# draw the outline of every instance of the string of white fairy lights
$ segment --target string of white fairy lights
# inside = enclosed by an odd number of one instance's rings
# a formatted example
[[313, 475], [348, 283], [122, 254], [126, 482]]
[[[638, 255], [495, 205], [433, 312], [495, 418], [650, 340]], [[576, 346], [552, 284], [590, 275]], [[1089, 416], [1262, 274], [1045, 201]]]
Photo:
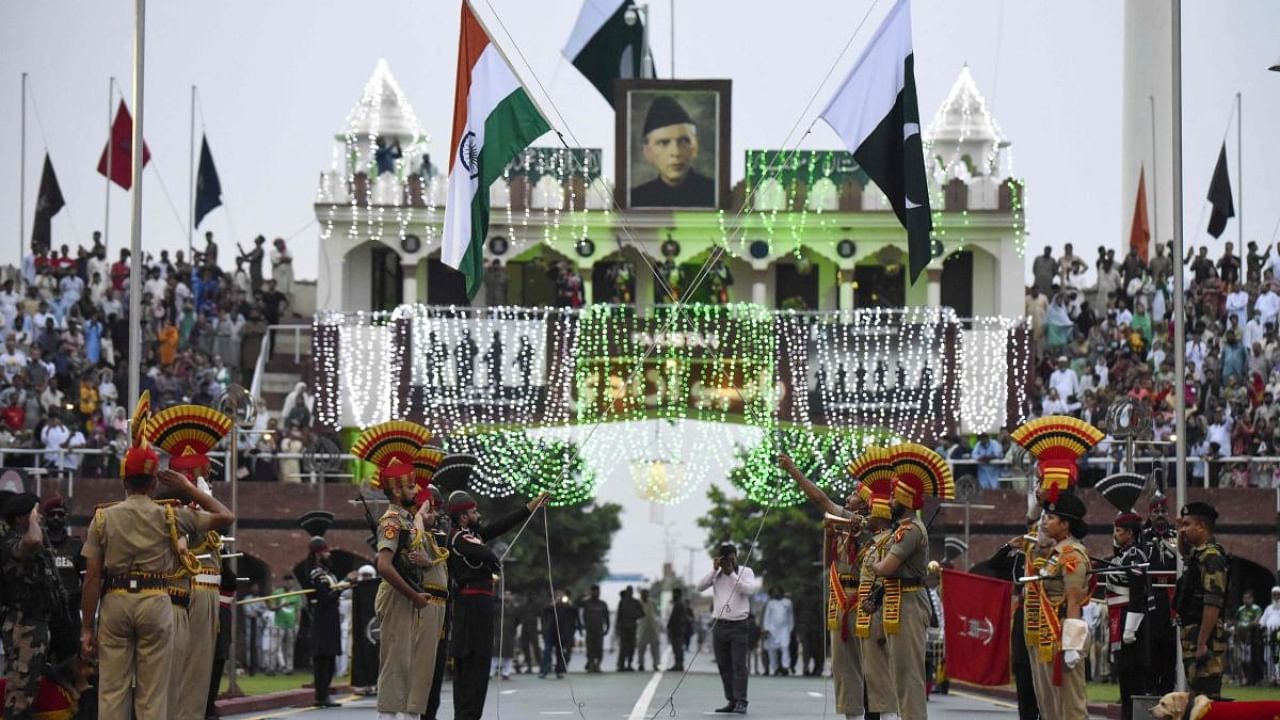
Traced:
[[[552, 489], [561, 505], [588, 499], [611, 470], [602, 463], [627, 463], [641, 496], [656, 503], [678, 504], [696, 489], [716, 460], [735, 449], [724, 424], [737, 423], [759, 440], [742, 451], [743, 471], [737, 479], [751, 499], [777, 506], [802, 501], [793, 484], [779, 473], [772, 458], [786, 451], [833, 491], [845, 492], [849, 481], [841, 468], [870, 443], [934, 439], [925, 430], [935, 415], [966, 430], [990, 430], [1004, 423], [1010, 384], [1020, 394], [1026, 371], [1026, 334], [1019, 319], [979, 318], [964, 329], [949, 309], [918, 308], [819, 313], [774, 312], [753, 304], [657, 307], [646, 316], [629, 307], [595, 305], [582, 309], [501, 307], [480, 309], [404, 306], [391, 313], [344, 313], [318, 316], [317, 323], [336, 326], [336, 333], [316, 332], [321, 370], [337, 380], [339, 407], [336, 417], [322, 401], [320, 421], [337, 429], [345, 417], [361, 427], [392, 417], [421, 417], [446, 436], [448, 450], [478, 455], [482, 463], [476, 489], [491, 496]], [[602, 439], [612, 450], [600, 461], [587, 460], [574, 449], [583, 427], [603, 425]], [[400, 406], [398, 386], [407, 364], [412, 387], [407, 405]], [[949, 333], [955, 339], [956, 367], [944, 363]], [[474, 342], [459, 369], [458, 353], [468, 337]], [[1010, 383], [1007, 357], [1012, 347], [1014, 383]], [[502, 351], [492, 352], [495, 333]]]

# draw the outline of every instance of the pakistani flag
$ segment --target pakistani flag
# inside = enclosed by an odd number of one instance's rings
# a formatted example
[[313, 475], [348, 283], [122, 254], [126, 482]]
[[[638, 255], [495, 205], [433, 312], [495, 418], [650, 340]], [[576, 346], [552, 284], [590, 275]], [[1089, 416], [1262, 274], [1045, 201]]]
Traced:
[[565, 56], [596, 88], [611, 105], [614, 100], [612, 81], [619, 78], [639, 78], [643, 76], [643, 59], [644, 30], [639, 12], [631, 0], [584, 0], [572, 33], [563, 51]]
[[820, 116], [840, 137], [861, 167], [885, 194], [908, 235], [910, 281], [915, 282], [931, 258], [930, 234], [932, 227], [914, 76], [909, 0], [898, 0], [843, 83]]
[[515, 75], [511, 67], [464, 0], [462, 10], [449, 180], [441, 260], [465, 274], [468, 297], [475, 297], [483, 277], [483, 248], [489, 224], [489, 188], [515, 156], [550, 127]]
[[222, 205], [220, 180], [216, 169], [206, 137], [202, 136], [202, 143], [197, 175], [194, 211], [194, 227], [199, 228], [200, 223], [207, 214], [217, 207]]

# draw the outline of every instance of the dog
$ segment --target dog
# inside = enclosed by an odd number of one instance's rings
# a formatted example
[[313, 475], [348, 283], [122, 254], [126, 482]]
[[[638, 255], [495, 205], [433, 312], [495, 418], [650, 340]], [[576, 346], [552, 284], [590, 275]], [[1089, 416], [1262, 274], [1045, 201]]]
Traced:
[[[48, 668], [41, 677], [32, 709], [35, 716], [43, 719], [54, 720], [70, 720], [76, 717], [81, 695], [91, 688], [91, 679], [97, 670], [95, 661], [91, 659], [86, 660], [78, 655]], [[6, 681], [0, 677], [0, 698], [4, 693]], [[3, 708], [0, 708], [0, 720], [3, 720]]]

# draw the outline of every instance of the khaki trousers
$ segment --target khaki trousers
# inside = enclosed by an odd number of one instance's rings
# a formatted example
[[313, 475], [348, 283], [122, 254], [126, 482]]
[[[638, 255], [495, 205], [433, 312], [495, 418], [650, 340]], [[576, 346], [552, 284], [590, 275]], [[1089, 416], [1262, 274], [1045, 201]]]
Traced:
[[[836, 708], [838, 714], [857, 716], [865, 714], [864, 695], [864, 682], [861, 646], [859, 640], [853, 633], [850, 626], [849, 640], [845, 642], [839, 629], [830, 632], [832, 651], [831, 656]], [[852, 615], [848, 620], [851, 625], [853, 621]]]
[[377, 707], [379, 713], [404, 713], [419, 715], [426, 711], [432, 683], [432, 670], [435, 664], [445, 617], [445, 606], [442, 597], [421, 609], [414, 608], [412, 602], [384, 581], [379, 586], [375, 600], [375, 611], [380, 623], [379, 665]]
[[145, 591], [137, 594], [109, 592], [102, 598], [98, 620], [99, 692], [99, 719], [104, 720], [169, 720], [167, 703], [174, 636], [174, 614], [170, 600], [165, 592]]
[[204, 720], [209, 688], [212, 678], [213, 659], [218, 629], [219, 595], [217, 588], [195, 588], [192, 592], [190, 605], [187, 616], [189, 642], [179, 690], [179, 700], [176, 720]]
[[173, 622], [171, 660], [166, 704], [168, 711], [167, 718], [174, 720], [179, 718], [183, 684], [191, 669], [188, 663], [188, 654], [191, 648], [188, 609], [176, 604], [171, 604]]
[[897, 697], [898, 711], [901, 720], [923, 720], [927, 719], [925, 665], [925, 644], [930, 615], [930, 607], [925, 590], [902, 591], [898, 632], [887, 636], [887, 650], [891, 665], [895, 693]]
[[872, 713], [898, 713], [898, 704], [889, 655], [886, 636], [883, 630], [883, 622], [879, 612], [871, 616], [870, 635], [860, 639], [863, 674], [866, 687], [866, 711]]
[[1041, 662], [1035, 654], [1036, 650], [1032, 649], [1032, 658], [1031, 665], [1033, 685], [1042, 720], [1088, 720], [1084, 653], [1074, 669], [1070, 669], [1063, 665], [1061, 670], [1062, 680], [1061, 685], [1053, 685], [1054, 662]]

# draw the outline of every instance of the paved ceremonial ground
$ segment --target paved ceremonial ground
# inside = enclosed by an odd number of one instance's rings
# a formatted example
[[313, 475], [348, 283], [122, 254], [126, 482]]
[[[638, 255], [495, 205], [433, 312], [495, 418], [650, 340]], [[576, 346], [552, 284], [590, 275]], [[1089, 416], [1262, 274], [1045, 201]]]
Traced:
[[[681, 673], [606, 673], [594, 675], [571, 671], [564, 679], [539, 679], [537, 675], [518, 675], [507, 681], [492, 680], [484, 716], [485, 720], [636, 720], [682, 718], [701, 720], [714, 717], [729, 718], [739, 716], [714, 714], [712, 710], [724, 704], [721, 684], [709, 652], [700, 655], [678, 689]], [[830, 678], [768, 677], [752, 675], [749, 682], [749, 717], [843, 720], [834, 710]], [[929, 717], [944, 720], [966, 720], [982, 718], [1017, 718], [1014, 706], [970, 695], [956, 694], [930, 697]], [[369, 720], [376, 715], [374, 698], [338, 697], [344, 707], [331, 709], [291, 708], [271, 712], [234, 716], [240, 720], [268, 720], [274, 718], [296, 718], [303, 720]], [[439, 720], [452, 719], [452, 686], [446, 682]], [[576, 654], [570, 664], [570, 669], [582, 667], [582, 655]], [[602, 667], [613, 668], [615, 659], [607, 655]], [[674, 690], [674, 714], [668, 699]], [[669, 652], [664, 666], [671, 666]]]

